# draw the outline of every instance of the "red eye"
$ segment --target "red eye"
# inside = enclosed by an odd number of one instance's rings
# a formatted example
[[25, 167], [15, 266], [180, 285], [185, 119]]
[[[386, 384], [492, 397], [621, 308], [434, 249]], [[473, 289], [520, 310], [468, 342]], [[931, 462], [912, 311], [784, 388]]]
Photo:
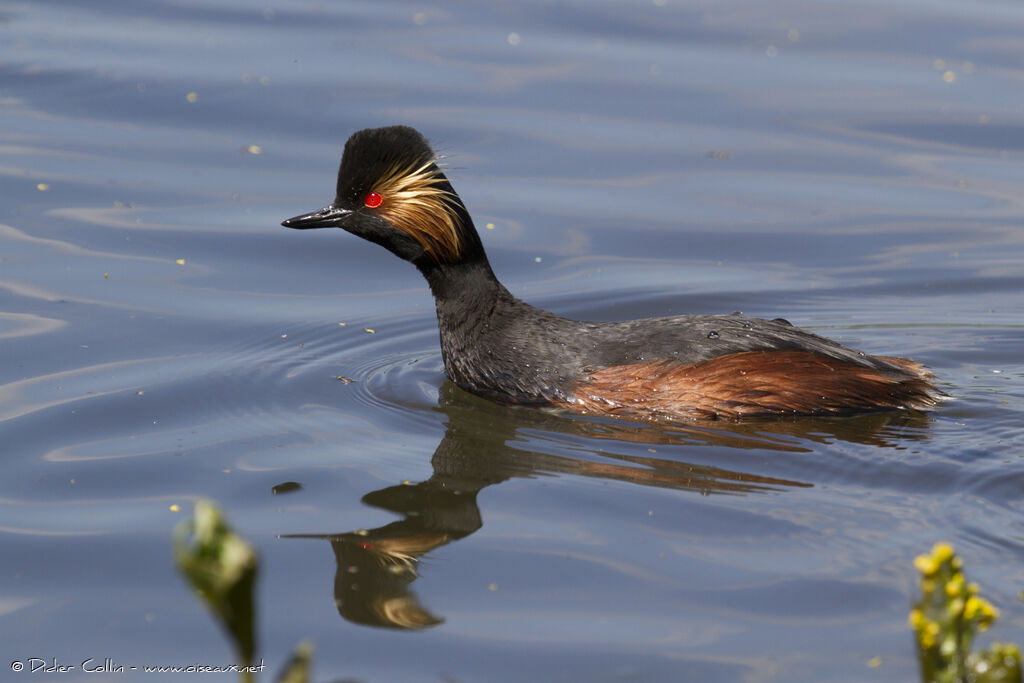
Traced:
[[383, 198], [378, 192], [370, 191], [364, 196], [364, 205], [368, 208], [377, 208], [382, 204]]

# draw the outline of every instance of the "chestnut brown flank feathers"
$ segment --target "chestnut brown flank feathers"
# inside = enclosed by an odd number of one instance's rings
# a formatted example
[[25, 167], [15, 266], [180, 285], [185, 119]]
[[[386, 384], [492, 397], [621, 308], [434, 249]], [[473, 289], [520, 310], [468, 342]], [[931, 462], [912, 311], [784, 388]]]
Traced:
[[921, 408], [934, 405], [929, 379], [932, 375], [916, 362], [900, 358], [878, 357], [905, 370], [910, 374], [888, 373], [803, 351], [780, 350], [735, 353], [689, 364], [666, 360], [608, 367], [595, 372], [574, 387], [575, 400], [565, 407], [594, 414], [621, 416], [650, 413], [698, 418], [723, 417], [733, 418], [758, 415], [847, 413], [888, 408]]

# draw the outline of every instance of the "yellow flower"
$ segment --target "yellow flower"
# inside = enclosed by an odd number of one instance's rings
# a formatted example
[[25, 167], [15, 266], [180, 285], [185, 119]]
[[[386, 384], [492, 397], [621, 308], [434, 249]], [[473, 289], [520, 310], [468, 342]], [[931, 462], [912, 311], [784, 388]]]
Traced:
[[983, 598], [976, 596], [971, 596], [967, 600], [964, 606], [964, 618], [969, 621], [979, 621], [979, 630], [984, 630], [999, 616], [999, 612], [993, 605]]
[[942, 563], [948, 561], [954, 557], [954, 549], [950, 544], [941, 542], [934, 545], [932, 552], [932, 556], [936, 562]]
[[931, 576], [936, 572], [938, 567], [932, 557], [925, 555], [920, 555], [915, 558], [914, 563], [915, 567], [925, 576]]
[[922, 627], [918, 632], [919, 642], [922, 648], [929, 649], [935, 646], [937, 637], [940, 630], [939, 625], [935, 622], [926, 619]]

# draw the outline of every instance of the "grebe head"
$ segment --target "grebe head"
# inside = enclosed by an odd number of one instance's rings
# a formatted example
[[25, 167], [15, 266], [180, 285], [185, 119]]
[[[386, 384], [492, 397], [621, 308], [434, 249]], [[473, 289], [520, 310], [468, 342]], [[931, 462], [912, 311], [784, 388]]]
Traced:
[[281, 225], [297, 229], [336, 227], [383, 246], [400, 257], [426, 269], [442, 264], [452, 264], [483, 258], [483, 251], [466, 209], [438, 165], [436, 157], [427, 140], [415, 129], [404, 125], [362, 130], [354, 133], [346, 143], [338, 174], [336, 196], [332, 204], [318, 211], [288, 219]]

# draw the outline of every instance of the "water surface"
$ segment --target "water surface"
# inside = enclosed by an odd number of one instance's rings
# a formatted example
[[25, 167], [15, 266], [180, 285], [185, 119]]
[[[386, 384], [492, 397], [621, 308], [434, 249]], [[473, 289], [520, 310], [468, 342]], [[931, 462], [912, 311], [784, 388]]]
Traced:
[[[226, 664], [229, 644], [173, 571], [169, 532], [200, 496], [214, 498], [261, 553], [260, 653], [274, 672], [302, 638], [314, 641], [316, 680], [410, 681], [829, 681], [914, 680], [916, 666], [905, 614], [915, 595], [912, 558], [940, 539], [954, 543], [1002, 616], [990, 638], [1024, 643], [1022, 491], [1024, 484], [1024, 207], [1021, 200], [1024, 8], [1004, 2], [770, 3], [751, 2], [495, 3], [92, 2], [36, 1], [5, 6], [0, 45], [0, 197], [0, 439], [4, 445], [0, 489], [2, 665], [35, 657], [70, 665], [110, 657], [123, 666]], [[688, 312], [779, 316], [872, 353], [912, 357], [929, 365], [953, 399], [931, 413], [657, 427], [498, 406], [465, 394], [444, 379], [430, 294], [414, 269], [375, 246], [337, 231], [295, 232], [278, 227], [282, 219], [329, 203], [343, 140], [359, 127], [413, 124], [436, 143], [481, 231], [496, 272], [515, 294], [572, 318], [610, 320]], [[85, 674], [76, 668], [61, 680], [126, 680], [142, 674]]]

